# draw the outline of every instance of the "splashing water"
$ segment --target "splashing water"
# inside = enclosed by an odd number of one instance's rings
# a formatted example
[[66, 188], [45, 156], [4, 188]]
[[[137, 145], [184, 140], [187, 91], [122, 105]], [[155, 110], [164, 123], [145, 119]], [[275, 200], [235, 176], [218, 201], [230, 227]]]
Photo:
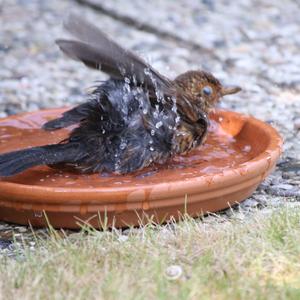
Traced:
[[126, 142], [122, 142], [119, 147], [122, 151], [123, 150], [127, 147], [127, 143]]
[[158, 85], [156, 79], [155, 79], [153, 74], [149, 68], [145, 68], [147, 69], [144, 69], [144, 74], [150, 78], [153, 84], [155, 91], [157, 102], [161, 102], [164, 98], [164, 96], [162, 92], [158, 87]]
[[155, 127], [158, 129], [164, 124], [162, 123], [164, 122], [160, 121], [156, 123]]

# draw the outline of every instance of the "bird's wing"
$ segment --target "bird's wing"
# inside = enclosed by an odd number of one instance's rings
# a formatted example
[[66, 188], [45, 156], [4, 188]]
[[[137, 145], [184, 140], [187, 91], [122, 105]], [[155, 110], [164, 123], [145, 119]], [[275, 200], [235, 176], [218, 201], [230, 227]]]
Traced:
[[42, 127], [45, 130], [50, 131], [59, 129], [67, 127], [76, 124], [85, 119], [90, 111], [93, 110], [92, 102], [87, 102], [73, 108], [70, 110], [64, 112], [61, 117], [57, 118], [56, 118], [45, 123]]
[[112, 40], [98, 28], [80, 17], [76, 15], [70, 15], [64, 25], [67, 30], [79, 40], [70, 40], [58, 39], [56, 42], [62, 51], [70, 57], [81, 61], [88, 66], [96, 69], [100, 69], [112, 77], [112, 78], [121, 79], [128, 77], [131, 81], [144, 84], [147, 88], [160, 90], [163, 94], [172, 95], [174, 92], [172, 82], [167, 78], [154, 69], [145, 61], [129, 50], [125, 49]]

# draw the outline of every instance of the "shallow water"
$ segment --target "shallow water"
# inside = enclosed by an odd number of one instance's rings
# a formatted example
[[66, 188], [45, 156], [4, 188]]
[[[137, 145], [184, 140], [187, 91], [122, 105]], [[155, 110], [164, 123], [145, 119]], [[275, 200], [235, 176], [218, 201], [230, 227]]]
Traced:
[[[226, 133], [226, 128], [221, 118], [214, 118], [218, 121], [212, 120], [207, 139], [205, 144], [195, 149], [187, 155], [181, 156], [177, 156], [164, 165], [155, 165], [134, 173], [127, 175], [117, 175], [105, 173], [100, 174], [82, 175], [64, 171], [52, 169], [46, 166], [36, 167], [26, 171], [21, 174], [8, 178], [3, 178], [2, 181], [6, 181], [30, 185], [58, 187], [77, 187], [84, 188], [107, 187], [123, 187], [166, 182], [177, 180], [188, 180], [193, 177], [201, 176], [220, 173], [245, 162], [255, 157], [256, 155], [249, 144], [240, 137], [237, 139]], [[56, 115], [56, 112], [39, 112], [8, 120], [0, 121], [0, 152], [6, 152], [34, 146], [59, 142], [67, 136], [68, 130], [65, 129], [53, 132], [46, 132], [40, 129], [41, 125]]]

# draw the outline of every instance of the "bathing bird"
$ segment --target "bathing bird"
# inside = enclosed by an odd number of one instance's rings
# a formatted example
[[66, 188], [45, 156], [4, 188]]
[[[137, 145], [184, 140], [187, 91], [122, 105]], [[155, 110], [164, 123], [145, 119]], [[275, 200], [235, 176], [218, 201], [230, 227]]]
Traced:
[[87, 97], [85, 102], [65, 112], [57, 118], [49, 121], [42, 126], [44, 130], [53, 131], [73, 125], [75, 128], [71, 130], [69, 136], [57, 144], [44, 145], [6, 153], [0, 155], [0, 176], [11, 176], [38, 165], [48, 165], [55, 168], [67, 168], [82, 173], [109, 172], [123, 174], [136, 171], [153, 164], [164, 164], [175, 155], [182, 155], [187, 153], [204, 142], [209, 124], [208, 114], [216, 105], [223, 96], [240, 92], [240, 87], [226, 87], [209, 72], [202, 70], [187, 71], [173, 79], [168, 78], [157, 71], [148, 63], [130, 50], [124, 48], [110, 38], [99, 28], [78, 16], [70, 15], [63, 26], [73, 35], [74, 39], [58, 39], [56, 43], [63, 53], [73, 59], [80, 61], [90, 68], [100, 70], [109, 75], [109, 79], [97, 85]]

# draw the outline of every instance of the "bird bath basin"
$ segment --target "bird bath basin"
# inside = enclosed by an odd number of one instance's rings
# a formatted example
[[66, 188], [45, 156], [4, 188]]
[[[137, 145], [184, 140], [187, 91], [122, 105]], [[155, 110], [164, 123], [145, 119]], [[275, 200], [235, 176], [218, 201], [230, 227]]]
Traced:
[[[228, 111], [218, 111], [211, 115], [211, 125], [206, 143], [185, 156], [176, 157], [165, 166], [155, 166], [127, 175], [99, 174], [83, 175], [52, 169], [45, 166], [33, 168], [15, 176], [0, 179], [0, 220], [39, 227], [48, 225], [45, 215], [52, 226], [58, 228], [78, 228], [80, 224], [87, 223], [95, 227], [101, 227], [104, 223], [109, 226], [123, 227], [145, 223], [150, 219], [156, 222], [164, 222], [171, 218], [179, 219], [185, 212], [194, 217], [210, 212], [218, 211], [243, 200], [250, 196], [264, 178], [272, 171], [281, 152], [282, 141], [276, 130], [269, 125], [251, 117]], [[12, 116], [0, 120], [0, 153], [41, 145], [59, 142], [67, 136], [69, 130], [65, 129], [53, 132], [47, 132], [40, 129], [42, 124], [62, 113], [65, 109], [53, 109]]]

